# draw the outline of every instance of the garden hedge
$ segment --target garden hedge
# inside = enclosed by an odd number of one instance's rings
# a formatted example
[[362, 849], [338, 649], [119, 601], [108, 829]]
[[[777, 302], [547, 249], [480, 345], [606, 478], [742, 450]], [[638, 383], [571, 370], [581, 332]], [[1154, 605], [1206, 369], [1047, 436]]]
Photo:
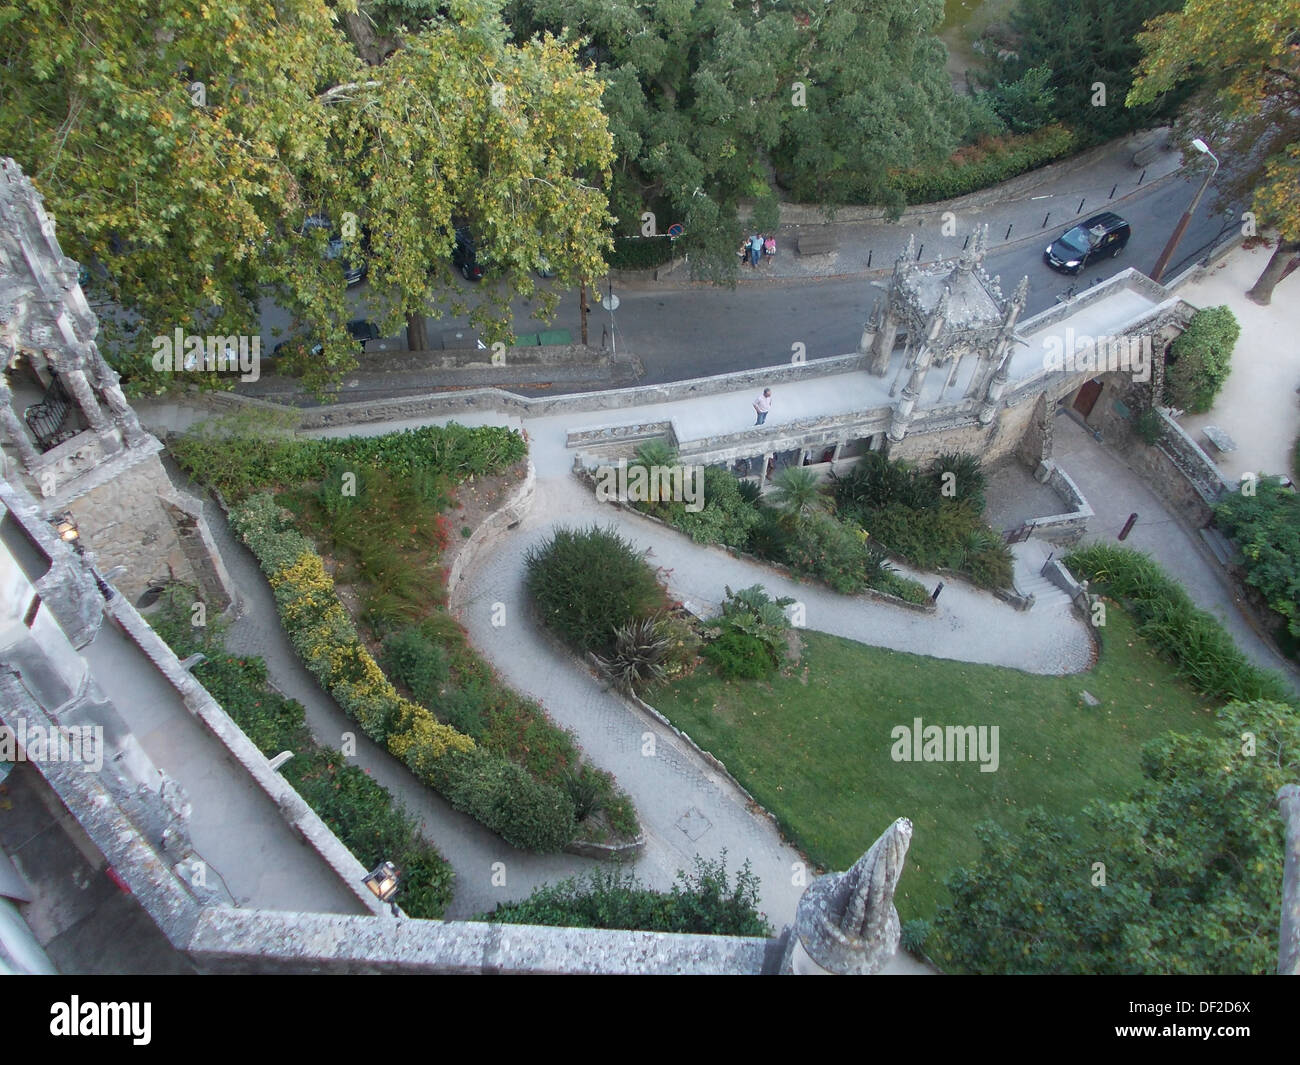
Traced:
[[292, 528], [290, 516], [268, 494], [257, 494], [231, 510], [231, 525], [253, 552], [267, 576], [286, 632], [311, 672], [367, 735], [403, 761], [417, 777], [441, 793], [454, 807], [475, 817], [516, 848], [544, 852], [559, 851], [573, 838], [576, 829], [573, 801], [561, 788], [532, 779], [524, 769], [504, 757], [478, 747], [473, 739], [438, 721], [429, 709], [400, 695], [362, 643], [318, 555], [307, 538]]

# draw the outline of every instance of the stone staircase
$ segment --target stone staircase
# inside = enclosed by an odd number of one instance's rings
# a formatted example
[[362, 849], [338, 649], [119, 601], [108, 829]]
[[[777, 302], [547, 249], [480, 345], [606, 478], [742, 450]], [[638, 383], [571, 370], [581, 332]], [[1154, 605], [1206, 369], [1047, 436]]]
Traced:
[[1031, 537], [1022, 543], [1010, 545], [1014, 559], [1013, 576], [1014, 586], [1021, 595], [1034, 597], [1033, 611], [1040, 613], [1069, 613], [1073, 608], [1069, 595], [1041, 574], [1042, 567], [1054, 550], [1059, 558], [1062, 550], [1045, 541]]

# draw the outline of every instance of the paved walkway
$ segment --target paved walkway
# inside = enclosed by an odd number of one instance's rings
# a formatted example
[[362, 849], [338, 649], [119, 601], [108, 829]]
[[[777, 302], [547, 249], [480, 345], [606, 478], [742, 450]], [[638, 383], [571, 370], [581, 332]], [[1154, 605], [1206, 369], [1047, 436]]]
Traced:
[[1277, 654], [1256, 632], [1241, 609], [1241, 601], [1222, 568], [1212, 557], [1194, 532], [1181, 522], [1114, 449], [1097, 442], [1094, 436], [1063, 412], [1054, 421], [1054, 458], [1072, 478], [1095, 511], [1085, 541], [1118, 542], [1118, 534], [1131, 513], [1140, 515], [1125, 544], [1151, 554], [1187, 591], [1198, 606], [1217, 617], [1231, 633], [1238, 647], [1256, 664], [1285, 673], [1295, 686], [1300, 676], [1294, 665]]
[[[570, 415], [526, 421], [538, 476], [537, 501], [530, 516], [466, 575], [455, 606], [473, 641], [514, 687], [539, 699], [558, 723], [572, 729], [595, 764], [611, 771], [634, 798], [647, 834], [647, 847], [635, 870], [648, 884], [666, 888], [696, 854], [717, 858], [726, 849], [733, 867], [748, 857], [762, 882], [762, 906], [777, 929], [792, 919], [801, 890], [791, 873], [801, 859], [766, 819], [751, 812], [744, 795], [669, 731], [607, 691], [584, 667], [561, 652], [531, 621], [522, 591], [523, 554], [559, 523], [613, 522], [649, 555], [676, 596], [702, 604], [720, 603], [725, 589], [762, 583], [775, 595], [789, 595], [804, 603], [809, 627], [880, 646], [967, 661], [991, 662], [1041, 673], [1070, 672], [1088, 665], [1088, 637], [1083, 623], [1069, 614], [1027, 615], [958, 582], [948, 581], [934, 617], [788, 580], [765, 567], [704, 547], [642, 518], [599, 504], [570, 476], [571, 453], [563, 446]], [[506, 899], [523, 897], [540, 884], [593, 867], [595, 863], [562, 855], [543, 857], [518, 853], [419, 785], [385, 752], [361, 739], [357, 760], [423, 821], [427, 833], [458, 870], [457, 895], [448, 917], [468, 917]], [[281, 631], [272, 598], [250, 554], [233, 541], [220, 516], [208, 513], [230, 574], [245, 595], [244, 614], [230, 629], [229, 647], [264, 656], [277, 687], [305, 704], [313, 731], [321, 741], [336, 746], [353, 727], [308, 674]], [[187, 412], [173, 404], [142, 405], [142, 418], [156, 430], [188, 421]], [[491, 626], [492, 605], [506, 603], [508, 624], [502, 629]], [[373, 434], [394, 431], [399, 422], [360, 427], [357, 431]], [[495, 862], [505, 862], [507, 885], [492, 885]], [[863, 825], [864, 850], [885, 826]], [[646, 732], [655, 736], [654, 757], [642, 756]], [[651, 416], [650, 409], [621, 411], [619, 416], [634, 419]], [[931, 586], [937, 577], [920, 575]]]
[[[1237, 250], [1180, 290], [1179, 295], [1197, 307], [1229, 306], [1242, 328], [1227, 380], [1209, 413], [1180, 417], [1180, 424], [1203, 446], [1230, 481], [1238, 481], [1244, 472], [1292, 475], [1292, 450], [1300, 431], [1300, 346], [1295, 342], [1300, 330], [1300, 277], [1290, 277], [1279, 284], [1269, 307], [1261, 307], [1245, 297], [1272, 254], [1271, 246]], [[1238, 446], [1235, 451], [1220, 455], [1206, 445], [1201, 431], [1209, 424], [1223, 428]]]

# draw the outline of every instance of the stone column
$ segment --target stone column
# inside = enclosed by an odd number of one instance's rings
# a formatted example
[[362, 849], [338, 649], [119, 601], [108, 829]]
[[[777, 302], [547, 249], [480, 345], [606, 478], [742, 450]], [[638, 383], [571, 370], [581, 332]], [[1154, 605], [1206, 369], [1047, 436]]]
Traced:
[[91, 369], [91, 378], [111, 411], [114, 422], [120, 427], [129, 446], [146, 442], [149, 435], [139, 423], [135, 412], [129, 405], [120, 387], [120, 376], [106, 362], [94, 341], [87, 343], [88, 353], [87, 362]]
[[899, 322], [892, 308], [891, 299], [893, 291], [892, 285], [890, 293], [887, 297], [880, 323], [873, 336], [870, 349], [871, 359], [868, 369], [871, 374], [882, 377], [887, 373], [895, 344]]
[[1278, 975], [1300, 975], [1300, 784], [1289, 784], [1282, 787], [1277, 794], [1276, 803], [1283, 817], [1285, 829], [1284, 860], [1279, 940]]
[[0, 370], [0, 425], [9, 441], [13, 443], [25, 468], [30, 469], [39, 460], [39, 455], [27, 434], [25, 427], [13, 408], [11, 392], [5, 375]]
[[880, 972], [896, 955], [901, 932], [900, 922], [893, 901], [912, 833], [912, 822], [902, 817], [886, 830], [849, 871], [818, 877], [807, 889], [798, 904], [793, 933], [795, 941], [786, 972], [797, 975], [868, 975]]

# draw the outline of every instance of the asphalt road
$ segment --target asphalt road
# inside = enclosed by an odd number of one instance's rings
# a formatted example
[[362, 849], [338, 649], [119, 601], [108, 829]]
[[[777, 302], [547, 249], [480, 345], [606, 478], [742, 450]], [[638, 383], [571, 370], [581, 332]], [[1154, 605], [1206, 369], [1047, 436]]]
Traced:
[[[854, 352], [863, 326], [878, 292], [867, 277], [815, 279], [766, 279], [744, 281], [736, 286], [632, 284], [615, 289], [621, 304], [612, 316], [592, 299], [589, 317], [589, 341], [598, 346], [612, 321], [617, 348], [637, 354], [646, 370], [642, 383], [650, 384], [790, 362], [794, 343], [802, 343], [808, 360]], [[1137, 192], [1115, 208], [1132, 224], [1133, 234], [1123, 254], [1084, 271], [1077, 279], [1055, 272], [1043, 262], [1042, 249], [1066, 227], [1052, 226], [1034, 238], [990, 250], [984, 264], [990, 274], [1000, 276], [1006, 293], [1026, 274], [1031, 281], [1026, 317], [1051, 307], [1073, 284], [1077, 292], [1130, 266], [1149, 274], [1202, 177], [1198, 174]], [[1208, 189], [1164, 277], [1171, 279], [1232, 229], [1223, 213], [1212, 211], [1213, 191]], [[564, 293], [554, 321], [548, 325], [532, 318], [528, 303], [519, 300], [514, 306], [517, 335], [543, 328], [569, 328], [576, 342], [579, 335], [577, 293]], [[371, 399], [386, 386], [405, 392], [419, 387], [419, 374], [369, 377], [362, 371], [349, 375], [351, 388]], [[466, 326], [464, 318], [430, 321], [430, 334]], [[266, 395], [279, 391], [270, 381], [248, 390]], [[559, 382], [546, 390], [552, 394], [570, 389]], [[354, 291], [358, 306], [364, 302], [365, 288]], [[454, 283], [473, 288], [457, 276]]]

